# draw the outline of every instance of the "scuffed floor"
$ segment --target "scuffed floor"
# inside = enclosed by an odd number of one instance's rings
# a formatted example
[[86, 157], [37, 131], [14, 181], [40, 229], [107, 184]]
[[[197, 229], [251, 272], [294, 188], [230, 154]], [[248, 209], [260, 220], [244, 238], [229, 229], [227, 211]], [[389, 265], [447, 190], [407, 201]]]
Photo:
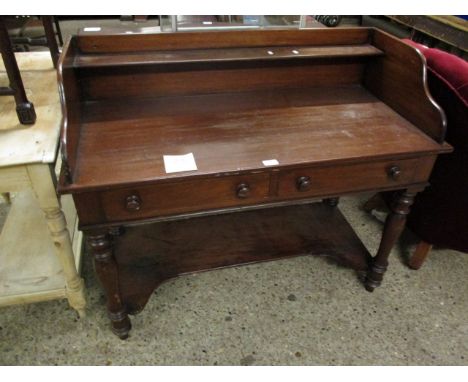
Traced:
[[[390, 266], [382, 286], [373, 293], [366, 292], [353, 271], [332, 264], [321, 258], [305, 257], [208, 272], [169, 281], [157, 290], [142, 313], [132, 318], [133, 328], [129, 340], [121, 341], [110, 332], [104, 306], [105, 300], [93, 271], [89, 256], [85, 256], [83, 275], [87, 286], [88, 314], [87, 319], [79, 320], [65, 300], [0, 308], [0, 365], [353, 365], [468, 365], [468, 255], [448, 250], [433, 250], [420, 271], [412, 271], [403, 264], [416, 241], [409, 232], [405, 232], [399, 246], [391, 253]], [[339, 206], [371, 253], [376, 253], [383, 223], [359, 209], [365, 196], [342, 198]]]

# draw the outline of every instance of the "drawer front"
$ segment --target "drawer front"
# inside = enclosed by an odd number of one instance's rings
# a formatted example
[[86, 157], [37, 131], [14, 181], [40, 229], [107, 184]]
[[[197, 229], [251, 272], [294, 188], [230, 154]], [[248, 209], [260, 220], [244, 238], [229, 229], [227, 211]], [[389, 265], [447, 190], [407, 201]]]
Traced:
[[184, 181], [102, 192], [100, 196], [104, 213], [108, 221], [121, 221], [162, 216], [213, 209], [253, 204], [266, 201], [269, 193], [269, 173], [219, 177], [215, 178]]
[[370, 163], [323, 167], [314, 167], [282, 171], [279, 176], [278, 193], [279, 198], [299, 198], [309, 196], [333, 195], [347, 192], [360, 191], [383, 188], [389, 188], [425, 182], [429, 177], [435, 157], [427, 157], [425, 158], [411, 159], [392, 161], [383, 161]]

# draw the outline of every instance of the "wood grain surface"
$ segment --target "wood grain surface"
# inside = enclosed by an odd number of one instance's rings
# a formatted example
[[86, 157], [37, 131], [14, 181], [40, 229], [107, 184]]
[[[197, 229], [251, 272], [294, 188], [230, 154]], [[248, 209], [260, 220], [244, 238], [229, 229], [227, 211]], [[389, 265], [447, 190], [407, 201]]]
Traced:
[[105, 53], [114, 52], [118, 53], [138, 51], [173, 50], [248, 47], [271, 46], [312, 46], [335, 45], [353, 45], [364, 44], [369, 42], [369, 28], [346, 28], [332, 29], [324, 28], [309, 30], [273, 30], [237, 31], [217, 31], [165, 33], [155, 34], [103, 35], [99, 33], [82, 33], [78, 39], [78, 46], [83, 53]]
[[147, 65], [201, 62], [237, 61], [266, 60], [270, 60], [304, 58], [320, 58], [331, 57], [338, 58], [342, 57], [365, 56], [372, 56], [381, 55], [384, 53], [370, 44], [365, 44], [354, 46], [324, 46], [312, 47], [306, 46], [296, 47], [292, 46], [284, 47], [269, 46], [258, 48], [239, 48], [209, 49], [166, 51], [157, 51], [149, 53], [135, 52], [130, 52], [116, 56], [111, 54], [96, 54], [80, 55], [75, 58], [74, 65], [81, 68]]
[[[139, 182], [264, 169], [262, 160], [277, 159], [282, 167], [354, 159], [403, 156], [418, 153], [436, 153], [441, 147], [361, 87], [317, 89], [310, 91], [296, 90], [162, 98], [127, 102], [89, 103], [83, 110], [84, 114], [80, 145], [79, 170], [75, 178], [74, 189], [122, 185]], [[193, 152], [199, 171], [166, 174], [162, 156], [184, 154]]]

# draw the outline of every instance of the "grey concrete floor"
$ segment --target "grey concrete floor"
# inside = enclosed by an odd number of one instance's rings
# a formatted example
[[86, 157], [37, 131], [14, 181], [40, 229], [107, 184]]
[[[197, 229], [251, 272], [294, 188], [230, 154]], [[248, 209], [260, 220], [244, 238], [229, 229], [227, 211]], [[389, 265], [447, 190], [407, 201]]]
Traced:
[[[133, 327], [130, 338], [123, 342], [111, 333], [104, 306], [105, 298], [93, 272], [90, 256], [85, 256], [83, 275], [87, 286], [88, 316], [80, 320], [64, 300], [0, 308], [0, 365], [353, 365], [468, 365], [468, 255], [448, 250], [433, 250], [422, 269], [414, 272], [405, 266], [404, 262], [416, 239], [406, 231], [399, 244], [391, 254], [389, 268], [382, 286], [373, 293], [366, 292], [353, 271], [339, 267], [320, 258], [304, 257], [214, 271], [173, 279], [157, 289], [143, 312], [132, 318]], [[367, 196], [342, 198], [339, 207], [369, 250], [375, 254], [383, 223], [358, 208]]]

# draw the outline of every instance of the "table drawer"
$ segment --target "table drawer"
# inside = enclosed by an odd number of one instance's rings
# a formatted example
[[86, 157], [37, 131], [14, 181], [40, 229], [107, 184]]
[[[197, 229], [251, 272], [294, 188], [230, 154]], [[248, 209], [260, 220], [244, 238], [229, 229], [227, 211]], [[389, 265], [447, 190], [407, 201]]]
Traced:
[[378, 162], [320, 167], [313, 167], [282, 171], [279, 176], [278, 193], [279, 198], [300, 198], [306, 196], [334, 195], [346, 192], [395, 187], [424, 182], [428, 180], [435, 158], [434, 156], [424, 158], [391, 161], [382, 161]]
[[269, 173], [264, 173], [230, 176], [184, 181], [179, 181], [175, 183], [167, 183], [102, 192], [100, 196], [103, 209], [108, 221], [120, 221], [169, 215], [243, 205], [253, 204], [263, 202], [268, 198], [269, 190]]

